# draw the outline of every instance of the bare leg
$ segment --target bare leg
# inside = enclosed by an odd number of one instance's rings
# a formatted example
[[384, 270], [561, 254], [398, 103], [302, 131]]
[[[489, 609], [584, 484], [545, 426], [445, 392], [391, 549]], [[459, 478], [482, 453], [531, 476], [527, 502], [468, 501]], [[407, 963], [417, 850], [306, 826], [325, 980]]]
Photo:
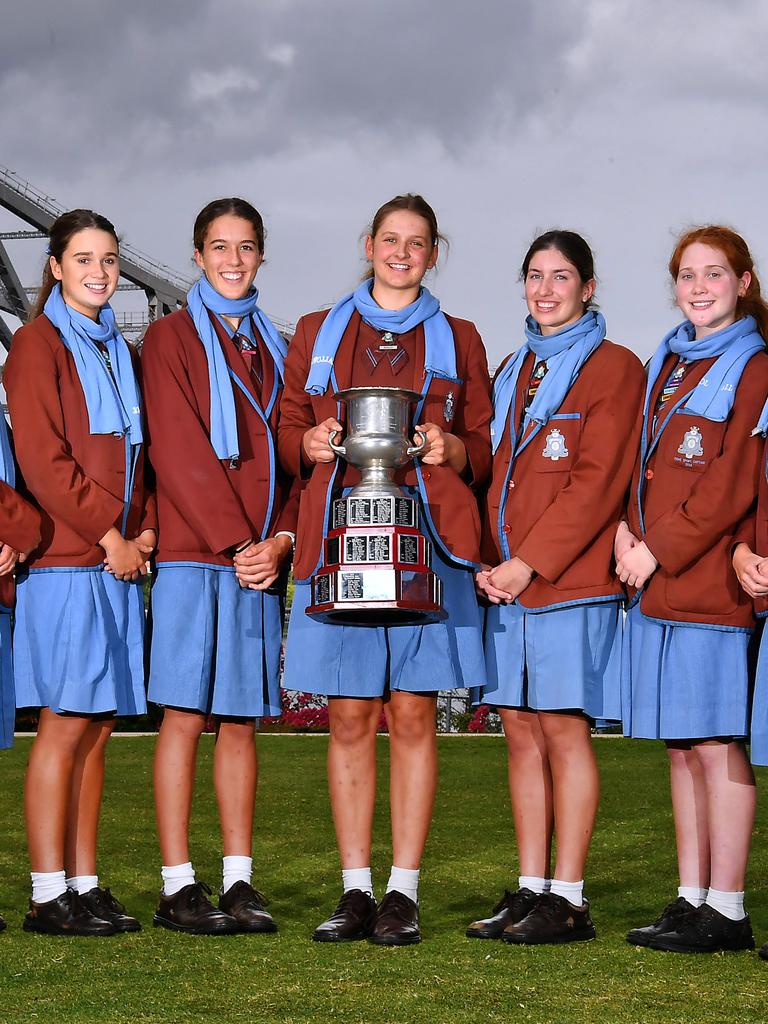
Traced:
[[224, 855], [251, 856], [254, 812], [258, 775], [258, 765], [255, 738], [255, 724], [253, 720], [242, 722], [222, 722], [218, 725], [214, 759], [214, 781], [220, 816]]
[[553, 818], [552, 780], [545, 741], [536, 712], [500, 708], [499, 713], [502, 721], [508, 752], [508, 775], [519, 857], [520, 874], [543, 878], [549, 878], [551, 853]]
[[385, 707], [390, 734], [390, 798], [393, 846], [393, 864], [401, 868], [414, 869], [419, 867], [431, 821], [437, 781], [436, 702], [434, 696], [394, 691]]
[[696, 749], [687, 744], [677, 745], [667, 743], [667, 748], [670, 764], [670, 783], [675, 825], [679, 878], [681, 886], [707, 889], [710, 883], [710, 850], [707, 796], [704, 775]]
[[328, 751], [328, 772], [330, 797], [342, 869], [370, 866], [376, 779], [376, 730], [381, 715], [382, 701], [378, 699], [331, 698], [329, 703], [330, 739]]
[[42, 708], [37, 735], [31, 750], [25, 782], [25, 813], [31, 869], [36, 872], [61, 871], [65, 866], [65, 847], [73, 773], [79, 744], [92, 723], [90, 717], [57, 715], [47, 708]]
[[200, 736], [205, 728], [205, 716], [198, 712], [177, 710], [166, 708], [156, 747], [154, 763], [154, 783], [156, 812], [162, 862], [165, 865], [183, 864], [189, 861], [189, 825], [196, 767], [196, 759]]
[[574, 714], [538, 712], [538, 718], [546, 743], [552, 777], [555, 832], [557, 839], [557, 847], [554, 877], [563, 881], [579, 881], [583, 879], [587, 856], [599, 802], [599, 777], [592, 744], [589, 720], [581, 714]]
[[693, 748], [698, 757], [706, 787], [707, 809], [709, 829], [709, 846], [711, 853], [711, 888], [727, 892], [742, 892], [745, 886], [745, 877], [756, 808], [756, 788], [754, 774], [748, 760], [742, 743], [735, 741], [724, 743], [713, 741], [698, 744]]
[[115, 725], [115, 718], [91, 721], [77, 747], [72, 775], [68, 821], [65, 842], [65, 866], [68, 877], [97, 874], [96, 866], [98, 830], [105, 771], [105, 749]]

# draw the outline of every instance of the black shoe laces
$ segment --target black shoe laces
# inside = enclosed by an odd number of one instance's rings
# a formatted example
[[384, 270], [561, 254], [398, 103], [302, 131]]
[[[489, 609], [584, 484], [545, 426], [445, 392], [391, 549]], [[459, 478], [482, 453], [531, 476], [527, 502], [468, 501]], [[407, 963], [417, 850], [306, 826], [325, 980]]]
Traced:
[[94, 901], [99, 908], [107, 910], [110, 913], [124, 914], [125, 908], [123, 904], [115, 898], [108, 887], [103, 889], [97, 887]]
[[379, 907], [379, 915], [389, 914], [402, 920], [407, 923], [410, 923], [413, 915], [413, 902], [404, 894], [396, 890], [392, 890], [383, 898]]
[[665, 920], [673, 922], [677, 925], [679, 923], [693, 911], [696, 909], [682, 897], [678, 897], [678, 899], [668, 904], [661, 913], [654, 923], [654, 927], [661, 925]]

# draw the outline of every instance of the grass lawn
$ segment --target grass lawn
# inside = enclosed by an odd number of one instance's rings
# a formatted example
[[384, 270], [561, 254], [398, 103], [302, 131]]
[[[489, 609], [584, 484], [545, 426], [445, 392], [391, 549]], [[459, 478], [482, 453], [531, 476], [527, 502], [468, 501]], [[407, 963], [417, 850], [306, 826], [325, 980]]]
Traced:
[[[146, 925], [142, 933], [99, 940], [26, 935], [20, 927], [28, 889], [21, 805], [22, 774], [31, 741], [25, 739], [0, 757], [0, 804], [6, 825], [0, 845], [0, 907], [10, 926], [0, 938], [0, 1021], [111, 1022], [343, 1022], [347, 1024], [410, 1024], [414, 1022], [591, 1022], [765, 1022], [768, 1017], [768, 966], [751, 953], [700, 957], [656, 953], [627, 946], [623, 937], [628, 927], [649, 922], [676, 889], [675, 868], [664, 754], [661, 745], [610, 739], [596, 741], [605, 792], [589, 867], [587, 890], [599, 936], [595, 942], [564, 947], [519, 948], [464, 938], [465, 924], [487, 912], [506, 886], [514, 887], [516, 868], [506, 790], [503, 741], [498, 737], [440, 739], [441, 785], [422, 877], [422, 945], [392, 950], [359, 943], [337, 947], [309, 942], [310, 930], [332, 909], [339, 894], [339, 875], [325, 783], [326, 737], [264, 736], [260, 740], [262, 774], [258, 812], [255, 883], [269, 894], [280, 932], [277, 936], [190, 937], [150, 926], [160, 880], [151, 801], [152, 738], [118, 738], [111, 743], [100, 862], [102, 878]], [[220, 852], [210, 780], [212, 740], [204, 737], [193, 827], [193, 856], [199, 878], [216, 887], [220, 879]], [[759, 945], [768, 938], [768, 848], [766, 842], [766, 795], [762, 796], [747, 899]], [[380, 894], [390, 865], [386, 802], [379, 809], [373, 874]], [[387, 739], [379, 739], [382, 767], [388, 755]]]

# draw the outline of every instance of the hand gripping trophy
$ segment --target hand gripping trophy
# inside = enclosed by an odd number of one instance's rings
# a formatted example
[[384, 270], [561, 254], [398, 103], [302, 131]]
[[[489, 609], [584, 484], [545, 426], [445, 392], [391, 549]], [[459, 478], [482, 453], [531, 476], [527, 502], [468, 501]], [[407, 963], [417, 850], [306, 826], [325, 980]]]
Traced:
[[312, 599], [306, 613], [322, 621], [351, 625], [389, 625], [424, 624], [446, 618], [442, 605], [442, 580], [431, 570], [431, 543], [419, 530], [419, 511], [416, 499], [405, 494], [394, 482], [394, 472], [423, 450], [427, 441], [421, 434], [418, 445], [410, 444], [412, 410], [421, 397], [417, 392], [391, 387], [357, 387], [338, 392], [334, 397], [346, 404], [348, 432], [343, 444], [334, 444], [334, 431], [329, 438], [331, 449], [361, 471], [362, 480], [347, 495], [332, 501], [329, 526], [323, 548], [323, 565], [311, 579]]

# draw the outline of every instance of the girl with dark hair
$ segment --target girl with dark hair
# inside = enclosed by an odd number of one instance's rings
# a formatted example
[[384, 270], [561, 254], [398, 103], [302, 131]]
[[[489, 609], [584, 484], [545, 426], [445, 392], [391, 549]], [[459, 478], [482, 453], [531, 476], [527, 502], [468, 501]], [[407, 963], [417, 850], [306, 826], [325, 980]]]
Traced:
[[[257, 778], [255, 723], [260, 716], [280, 714], [278, 680], [286, 579], [295, 530], [296, 508], [274, 457], [286, 343], [259, 307], [253, 282], [264, 257], [264, 231], [261, 215], [245, 200], [233, 198], [213, 201], [200, 212], [194, 226], [194, 258], [203, 275], [188, 293], [187, 307], [151, 325], [145, 337], [142, 353], [152, 463], [157, 479], [160, 542], [151, 604], [152, 630], [148, 699], [165, 707], [155, 758], [155, 799], [162, 860], [163, 887], [154, 923], [169, 929], [200, 934], [277, 931], [262, 894], [252, 887], [252, 831]], [[189, 853], [189, 826], [198, 744], [209, 715], [215, 722], [214, 780], [223, 839], [223, 880], [217, 909], [207, 898], [210, 888], [196, 880]]]
[[[439, 236], [434, 212], [420, 195], [395, 196], [377, 211], [364, 245], [372, 272], [359, 287], [330, 310], [309, 314], [299, 321], [286, 364], [286, 386], [279, 436], [280, 457], [289, 472], [307, 481], [302, 495], [294, 573], [297, 582], [288, 636], [284, 686], [329, 697], [330, 735], [328, 762], [330, 794], [342, 867], [343, 895], [333, 915], [314, 932], [315, 941], [347, 941], [368, 938], [381, 945], [404, 945], [420, 941], [418, 902], [419, 867], [430, 823], [437, 776], [436, 691], [476, 684], [484, 678], [479, 612], [473, 592], [473, 572], [479, 557], [479, 519], [473, 488], [483, 484], [491, 464], [487, 430], [491, 413], [485, 349], [473, 324], [444, 315], [422, 281], [437, 260]], [[319, 562], [330, 499], [360, 480], [356, 469], [338, 461], [328, 442], [332, 431], [342, 430], [335, 394], [340, 388], [365, 385], [406, 387], [422, 394], [412, 427], [426, 435], [427, 445], [419, 463], [410, 463], [395, 478], [416, 497], [433, 544], [433, 568], [442, 577], [447, 621], [420, 626], [351, 626], [321, 623], [307, 616], [311, 576]], [[374, 899], [370, 865], [376, 772], [376, 732], [383, 711], [389, 727], [393, 865], [387, 891], [378, 908]], [[312, 651], [314, 673], [307, 672], [307, 652]]]
[[31, 751], [25, 786], [25, 809], [32, 874], [32, 896], [24, 930], [60, 934], [106, 935], [141, 927], [99, 882], [96, 867], [97, 835], [104, 774], [104, 752], [117, 715], [136, 715], [145, 712], [143, 641], [144, 613], [141, 577], [156, 540], [154, 503], [144, 485], [142, 405], [135, 354], [120, 336], [109, 302], [119, 279], [118, 239], [111, 222], [89, 210], [76, 210], [58, 217], [50, 232], [49, 257], [34, 319], [15, 334], [4, 377], [19, 464], [41, 517], [42, 541], [19, 577], [13, 646], [17, 705], [40, 707], [38, 732]]
[[[495, 705], [502, 720], [508, 751], [510, 789], [520, 861], [519, 888], [505, 893], [490, 917], [471, 923], [467, 936], [536, 945], [594, 939], [595, 931], [583, 893], [584, 869], [598, 805], [599, 780], [589, 731], [595, 719], [620, 720], [621, 587], [613, 572], [613, 543], [634, 461], [643, 378], [642, 365], [630, 351], [605, 339], [605, 320], [591, 306], [595, 285], [592, 253], [583, 238], [574, 232], [559, 230], [540, 235], [531, 245], [521, 265], [528, 315], [525, 344], [503, 363], [494, 381], [493, 474], [487, 497], [483, 535], [485, 568], [477, 575], [478, 591], [488, 600], [485, 628], [487, 685], [473, 695], [476, 701]], [[550, 872], [553, 835], [558, 838], [554, 875]]]
[[616, 536], [617, 573], [636, 593], [627, 617], [624, 656], [624, 725], [629, 736], [664, 739], [669, 759], [680, 885], [677, 896], [653, 924], [629, 931], [628, 942], [674, 953], [754, 948], [751, 924], [744, 910], [744, 882], [755, 809], [755, 779], [743, 746], [749, 724], [748, 648], [754, 625], [753, 606], [731, 571], [732, 554], [742, 580], [760, 583], [739, 546], [753, 514], [763, 460], [761, 440], [751, 436], [768, 391], [768, 356], [763, 349], [768, 316], [746, 242], [728, 227], [708, 226], [687, 232], [679, 240], [668, 264], [678, 304], [686, 319], [666, 336], [649, 365], [639, 457], [631, 487], [627, 521], [620, 524]]

